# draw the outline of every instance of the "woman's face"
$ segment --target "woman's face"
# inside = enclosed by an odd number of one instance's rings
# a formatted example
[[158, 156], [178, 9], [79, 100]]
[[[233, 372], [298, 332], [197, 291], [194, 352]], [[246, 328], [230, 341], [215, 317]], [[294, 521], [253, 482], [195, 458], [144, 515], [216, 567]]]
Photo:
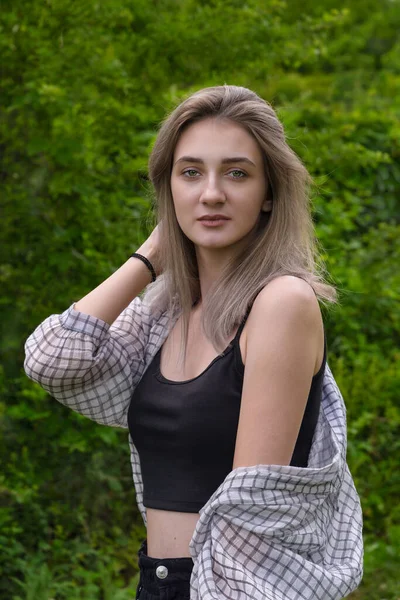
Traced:
[[[231, 121], [208, 118], [191, 125], [180, 136], [175, 150], [171, 175], [171, 188], [177, 220], [183, 232], [199, 248], [239, 250], [244, 247], [249, 236], [258, 223], [261, 211], [271, 210], [271, 203], [267, 198], [267, 183], [264, 170], [262, 153], [255, 139], [241, 126]], [[223, 215], [226, 219], [211, 226], [205, 221], [198, 220], [206, 215]]]

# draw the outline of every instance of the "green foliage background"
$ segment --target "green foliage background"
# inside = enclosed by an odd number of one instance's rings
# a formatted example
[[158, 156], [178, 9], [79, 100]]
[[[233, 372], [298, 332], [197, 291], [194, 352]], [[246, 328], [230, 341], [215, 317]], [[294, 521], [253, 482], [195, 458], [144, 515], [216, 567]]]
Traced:
[[344, 396], [348, 411], [348, 460], [361, 498], [365, 520], [365, 578], [354, 599], [399, 599], [398, 572], [400, 549], [400, 412], [398, 394], [400, 387], [400, 199], [400, 4], [398, 0], [350, 0], [346, 2], [301, 0], [48, 0], [3, 2], [0, 14], [1, 88], [0, 128], [1, 170], [1, 245], [3, 257], [0, 269], [1, 335], [0, 406], [0, 598], [16, 600], [126, 600], [134, 596], [137, 579], [136, 551], [145, 533], [135, 502], [126, 432], [97, 425], [59, 405], [23, 375], [23, 341], [46, 316], [63, 310], [115, 271], [142, 242], [152, 228], [151, 202], [146, 176], [147, 157], [160, 120], [183, 97], [200, 87], [227, 82], [251, 87], [274, 105], [283, 121], [289, 141], [315, 177], [314, 218], [323, 257], [340, 294], [340, 305], [324, 313], [328, 337], [329, 363]]

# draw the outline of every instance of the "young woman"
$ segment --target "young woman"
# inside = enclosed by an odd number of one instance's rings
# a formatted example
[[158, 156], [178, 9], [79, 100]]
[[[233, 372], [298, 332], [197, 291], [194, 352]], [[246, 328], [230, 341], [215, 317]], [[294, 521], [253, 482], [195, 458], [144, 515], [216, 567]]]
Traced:
[[361, 516], [358, 498], [345, 462], [345, 422], [341, 396], [326, 363], [327, 349], [319, 301], [335, 302], [336, 290], [325, 282], [317, 255], [308, 191], [310, 179], [305, 167], [286, 143], [283, 128], [271, 106], [249, 89], [228, 85], [202, 89], [181, 103], [162, 124], [150, 158], [149, 173], [155, 192], [158, 225], [137, 252], [109, 278], [61, 315], [52, 315], [41, 324], [26, 342], [26, 372], [61, 402], [101, 423], [129, 428], [133, 472], [138, 504], [148, 531], [139, 552], [140, 580], [137, 595], [140, 600], [205, 598], [341, 598], [357, 586], [362, 572]]

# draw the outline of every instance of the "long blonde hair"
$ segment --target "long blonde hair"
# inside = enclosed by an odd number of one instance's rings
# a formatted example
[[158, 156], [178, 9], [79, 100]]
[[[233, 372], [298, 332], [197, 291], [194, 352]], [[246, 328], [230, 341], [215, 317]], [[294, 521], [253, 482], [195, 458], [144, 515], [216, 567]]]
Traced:
[[318, 298], [323, 301], [337, 302], [336, 289], [324, 281], [322, 260], [317, 251], [319, 245], [314, 233], [309, 192], [312, 181], [308, 171], [286, 142], [283, 127], [271, 105], [247, 88], [229, 85], [202, 88], [177, 106], [161, 125], [149, 159], [149, 176], [155, 192], [155, 207], [157, 222], [162, 222], [160, 234], [160, 254], [163, 272], [154, 283], [147, 287], [142, 300], [153, 310], [166, 311], [171, 319], [178, 311], [182, 313], [182, 335], [179, 361], [185, 360], [190, 315], [194, 302], [200, 297], [200, 285], [194, 244], [185, 236], [177, 222], [170, 185], [173, 156], [180, 135], [187, 126], [206, 118], [227, 119], [245, 128], [255, 139], [262, 150], [272, 209], [269, 213], [262, 213], [252, 238], [240, 256], [233, 257], [203, 300], [202, 325], [205, 335], [219, 352], [223, 351], [227, 340], [244, 315], [257, 293], [271, 280], [282, 275], [293, 275], [305, 279], [313, 288]]

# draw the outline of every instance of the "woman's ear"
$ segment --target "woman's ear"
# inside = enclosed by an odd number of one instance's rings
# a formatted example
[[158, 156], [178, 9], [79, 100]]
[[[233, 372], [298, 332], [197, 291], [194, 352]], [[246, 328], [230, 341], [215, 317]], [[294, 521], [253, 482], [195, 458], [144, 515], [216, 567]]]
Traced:
[[262, 212], [270, 212], [272, 209], [272, 200], [266, 200], [268, 199], [264, 200], [262, 207]]

